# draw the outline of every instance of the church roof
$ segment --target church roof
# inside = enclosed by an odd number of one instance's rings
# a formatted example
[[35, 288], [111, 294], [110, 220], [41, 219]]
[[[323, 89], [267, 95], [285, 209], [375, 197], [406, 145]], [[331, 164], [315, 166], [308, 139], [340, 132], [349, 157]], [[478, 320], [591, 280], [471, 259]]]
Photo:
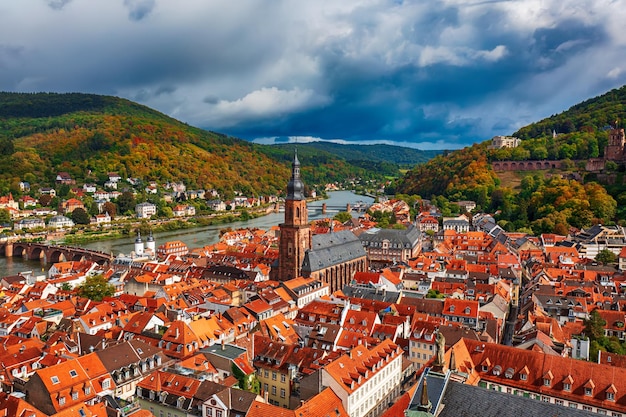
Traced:
[[399, 244], [406, 248], [414, 248], [418, 243], [420, 236], [420, 230], [411, 225], [406, 229], [382, 229], [374, 228], [360, 234], [359, 239], [364, 242], [368, 242], [370, 245], [375, 242], [379, 242], [388, 241], [392, 244]]
[[366, 256], [366, 253], [359, 239], [349, 230], [342, 231], [312, 236], [312, 248], [306, 252], [302, 267], [302, 270], [306, 272], [312, 272], [320, 270]]

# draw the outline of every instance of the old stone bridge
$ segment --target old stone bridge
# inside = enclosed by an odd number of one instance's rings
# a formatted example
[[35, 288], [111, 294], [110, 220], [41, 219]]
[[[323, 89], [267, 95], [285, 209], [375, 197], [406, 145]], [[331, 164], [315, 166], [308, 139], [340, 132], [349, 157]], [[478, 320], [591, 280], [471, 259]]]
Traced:
[[0, 255], [7, 257], [18, 256], [30, 260], [37, 260], [42, 259], [47, 263], [53, 263], [67, 261], [73, 261], [90, 260], [102, 265], [108, 264], [113, 260], [113, 256], [103, 252], [84, 249], [85, 248], [39, 243], [15, 242], [7, 241], [0, 243]]

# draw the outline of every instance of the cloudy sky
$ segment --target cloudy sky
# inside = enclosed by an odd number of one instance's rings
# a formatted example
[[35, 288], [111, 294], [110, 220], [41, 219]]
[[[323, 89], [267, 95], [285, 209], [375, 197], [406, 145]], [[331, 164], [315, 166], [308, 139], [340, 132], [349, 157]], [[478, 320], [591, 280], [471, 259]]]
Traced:
[[450, 149], [514, 132], [519, 127], [564, 110], [578, 102], [626, 84], [626, 2], [622, 0], [268, 0], [0, 0], [0, 91], [86, 92], [121, 96], [145, 104], [190, 124], [252, 140], [321, 139], [360, 142], [386, 142], [425, 149]]

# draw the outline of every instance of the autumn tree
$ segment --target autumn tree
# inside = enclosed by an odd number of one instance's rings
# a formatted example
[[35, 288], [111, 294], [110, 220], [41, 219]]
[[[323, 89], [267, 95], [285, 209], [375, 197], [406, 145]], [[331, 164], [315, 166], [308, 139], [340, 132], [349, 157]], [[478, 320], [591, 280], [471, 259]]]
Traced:
[[117, 212], [117, 208], [115, 204], [111, 202], [107, 202], [103, 204], [103, 212], [108, 213], [112, 220], [115, 218]]
[[39, 199], [39, 204], [43, 207], [47, 207], [51, 204], [52, 200], [53, 199], [51, 195], [47, 194], [42, 194]]
[[94, 301], [102, 301], [103, 297], [113, 296], [115, 293], [115, 287], [111, 284], [108, 281], [103, 275], [88, 276], [84, 283], [78, 286], [78, 292], [79, 296], [87, 298]]

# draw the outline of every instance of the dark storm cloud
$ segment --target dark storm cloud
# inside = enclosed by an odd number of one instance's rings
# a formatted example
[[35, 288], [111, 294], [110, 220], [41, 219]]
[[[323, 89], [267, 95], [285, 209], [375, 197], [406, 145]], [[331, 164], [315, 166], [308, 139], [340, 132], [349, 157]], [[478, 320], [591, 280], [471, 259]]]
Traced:
[[64, 9], [62, 8], [73, 0], [48, 0], [47, 2], [50, 8], [54, 9], [55, 10], [59, 10]]
[[153, 10], [156, 4], [156, 0], [124, 0], [124, 4], [129, 10], [129, 18], [134, 21], [139, 21], [143, 19], [149, 15]]
[[0, 66], [0, 91], [80, 91], [118, 95], [141, 102], [191, 124], [247, 138], [292, 137], [335, 139], [354, 141], [379, 140], [430, 147], [458, 147], [499, 134], [511, 134], [522, 125], [564, 110], [577, 102], [626, 83], [626, 34], [622, 28], [626, 13], [608, 0], [574, 0], [566, 4], [558, 0], [475, 1], [461, 0], [429, 1], [356, 0], [303, 2], [256, 0], [237, 2], [221, 0], [187, 0], [183, 2], [140, 0], [24, 0], [0, 3]]

